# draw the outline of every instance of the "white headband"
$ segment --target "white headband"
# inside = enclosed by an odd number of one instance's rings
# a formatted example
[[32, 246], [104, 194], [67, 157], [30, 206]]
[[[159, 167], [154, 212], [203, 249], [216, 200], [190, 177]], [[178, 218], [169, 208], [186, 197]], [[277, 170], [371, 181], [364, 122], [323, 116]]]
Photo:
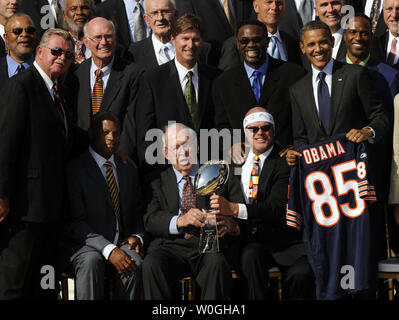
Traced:
[[253, 113], [245, 117], [243, 121], [243, 126], [244, 130], [245, 130], [247, 126], [253, 123], [258, 122], [267, 122], [273, 125], [273, 130], [275, 125], [273, 116], [269, 113], [265, 112], [255, 112], [257, 113]]

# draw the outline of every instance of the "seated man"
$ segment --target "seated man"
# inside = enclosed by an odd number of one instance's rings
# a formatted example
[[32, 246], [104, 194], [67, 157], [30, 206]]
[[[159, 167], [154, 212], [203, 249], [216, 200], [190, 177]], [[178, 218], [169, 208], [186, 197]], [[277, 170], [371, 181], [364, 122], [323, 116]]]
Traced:
[[68, 167], [67, 182], [71, 217], [71, 221], [67, 228], [68, 234], [71, 239], [70, 246], [72, 253], [70, 260], [75, 271], [76, 283], [76, 300], [91, 300], [104, 299], [104, 275], [109, 267], [116, 276], [116, 297], [120, 299], [135, 299], [138, 269], [142, 261], [140, 249], [143, 243], [143, 236], [141, 194], [137, 169], [130, 164], [124, 164], [115, 154], [119, 146], [120, 134], [120, 123], [118, 117], [107, 111], [96, 113], [93, 117], [89, 131], [90, 146], [88, 150], [72, 161]]
[[244, 118], [243, 125], [250, 148], [242, 168], [241, 176], [233, 176], [240, 181], [245, 203], [233, 203], [228, 201], [221, 196], [211, 195], [211, 207], [216, 208], [216, 213], [228, 215], [232, 214], [240, 219], [241, 245], [241, 270], [246, 297], [250, 299], [262, 300], [267, 297], [267, 269], [277, 265], [283, 273], [288, 290], [287, 294], [289, 299], [309, 299], [315, 296], [314, 276], [307, 259], [305, 249], [301, 239], [301, 234], [296, 231], [290, 231], [286, 224], [286, 207], [290, 168], [280, 156], [281, 146], [274, 144], [274, 128], [275, 124], [273, 116], [262, 107], [254, 107], [249, 110]]
[[[164, 299], [168, 300], [177, 298], [179, 280], [188, 275], [193, 275], [201, 291], [201, 299], [211, 300], [218, 299], [229, 299], [232, 285], [231, 262], [227, 249], [234, 250], [234, 245], [237, 241], [236, 237], [225, 234], [237, 232], [237, 223], [230, 217], [223, 217], [219, 224], [219, 241], [220, 247], [222, 252], [199, 254], [199, 228], [204, 226], [205, 214], [199, 209], [205, 207], [205, 199], [196, 195], [194, 188], [194, 178], [198, 168], [196, 141], [195, 131], [179, 123], [172, 123], [167, 127], [163, 137], [165, 158], [171, 162], [172, 166], [167, 167], [152, 183], [151, 201], [144, 216], [144, 225], [146, 230], [154, 239], [150, 244], [142, 266], [142, 270], [145, 299]], [[242, 195], [238, 184], [234, 183], [234, 179], [229, 179], [226, 183], [218, 192], [232, 201], [242, 201]]]

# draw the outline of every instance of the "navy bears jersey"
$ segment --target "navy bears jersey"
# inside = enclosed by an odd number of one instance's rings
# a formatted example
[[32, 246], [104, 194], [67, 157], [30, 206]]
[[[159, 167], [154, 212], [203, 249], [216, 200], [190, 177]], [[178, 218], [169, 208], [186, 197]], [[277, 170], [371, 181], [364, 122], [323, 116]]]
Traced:
[[308, 253], [308, 258], [316, 277], [316, 294], [318, 299], [337, 299], [345, 295], [369, 288], [373, 281], [370, 251], [370, 227], [368, 207], [368, 202], [377, 200], [373, 186], [369, 184], [367, 177], [367, 153], [363, 143], [359, 144], [353, 143], [346, 139], [344, 134], [340, 134], [330, 139], [311, 145], [302, 146], [298, 151], [302, 153], [302, 157], [298, 158], [297, 165], [292, 168], [290, 176], [289, 197], [287, 208], [287, 225], [297, 228], [303, 232], [303, 237]]

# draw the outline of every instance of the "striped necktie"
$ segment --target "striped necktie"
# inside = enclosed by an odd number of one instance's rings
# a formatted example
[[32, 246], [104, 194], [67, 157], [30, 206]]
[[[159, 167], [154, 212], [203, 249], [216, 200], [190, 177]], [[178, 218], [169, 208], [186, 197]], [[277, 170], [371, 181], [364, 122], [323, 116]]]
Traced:
[[258, 193], [259, 175], [260, 168], [259, 161], [259, 156], [255, 155], [253, 165], [251, 172], [249, 184], [249, 192], [248, 197], [250, 204], [256, 203]]
[[234, 17], [231, 11], [229, 0], [223, 0], [223, 8], [227, 19], [233, 31], [235, 30], [235, 24]]
[[113, 171], [113, 167], [111, 162], [110, 161], [106, 161], [104, 165], [106, 166], [106, 175], [107, 183], [109, 188], [110, 194], [114, 209], [115, 214], [118, 220], [119, 225], [120, 223], [120, 209], [119, 192]]
[[96, 77], [95, 82], [92, 93], [91, 101], [92, 107], [92, 114], [95, 115], [100, 109], [101, 104], [103, 96], [103, 84], [102, 77], [103, 73], [101, 69], [97, 69], [95, 72]]
[[[197, 197], [189, 176], [185, 176], [181, 179], [184, 179], [186, 181], [183, 187], [182, 198], [181, 213], [182, 215], [187, 213], [191, 208], [196, 208], [197, 206]], [[184, 238], [186, 239], [190, 239], [193, 235], [198, 233], [198, 230], [194, 227], [186, 227], [188, 228], [184, 228]]]
[[374, 34], [377, 25], [380, 14], [380, 0], [374, 0], [372, 4], [370, 15], [370, 17], [372, 24], [372, 31]]

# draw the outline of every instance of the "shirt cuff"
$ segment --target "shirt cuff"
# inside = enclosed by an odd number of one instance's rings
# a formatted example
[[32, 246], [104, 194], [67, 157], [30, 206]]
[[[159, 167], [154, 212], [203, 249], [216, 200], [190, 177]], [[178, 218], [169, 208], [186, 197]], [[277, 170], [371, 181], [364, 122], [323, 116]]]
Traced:
[[368, 128], [369, 129], [372, 131], [372, 137], [369, 138], [368, 141], [371, 145], [372, 144], [375, 142], [375, 132], [373, 128], [368, 126], [367, 126], [362, 129], [364, 129]]
[[244, 220], [247, 220], [248, 218], [247, 208], [245, 204], [239, 203], [238, 206], [238, 214], [237, 218]]
[[102, 253], [106, 260], [108, 260], [109, 256], [114, 249], [118, 247], [113, 244], [108, 244], [102, 251]]
[[178, 215], [177, 215], [173, 217], [170, 222], [169, 227], [169, 233], [172, 234], [176, 234], [174, 235], [180, 234], [179, 230], [177, 228], [177, 221]]

